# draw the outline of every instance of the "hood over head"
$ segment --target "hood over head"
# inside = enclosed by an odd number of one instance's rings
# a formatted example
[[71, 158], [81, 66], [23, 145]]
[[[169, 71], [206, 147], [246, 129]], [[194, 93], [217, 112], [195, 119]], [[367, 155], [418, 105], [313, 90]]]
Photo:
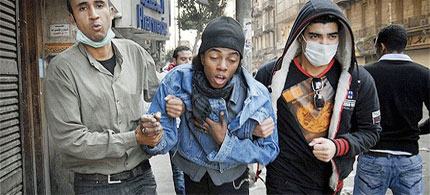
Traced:
[[285, 63], [289, 64], [294, 57], [298, 55], [301, 51], [301, 45], [297, 39], [303, 32], [310, 23], [315, 19], [321, 16], [326, 15], [332, 15], [339, 19], [339, 21], [342, 26], [339, 27], [339, 44], [338, 51], [335, 57], [340, 63], [345, 70], [352, 71], [354, 65], [356, 61], [355, 57], [354, 44], [353, 34], [348, 20], [337, 5], [330, 0], [310, 0], [301, 8], [291, 30], [282, 55], [276, 62], [275, 71], [280, 70]]
[[[271, 96], [273, 109], [277, 114], [277, 101], [281, 95], [288, 75], [289, 67], [293, 58], [300, 54], [302, 51], [301, 44], [298, 40], [298, 38], [310, 23], [315, 19], [324, 15], [331, 15], [337, 18], [342, 26], [339, 27], [339, 43], [337, 52], [335, 57], [342, 67], [337, 88], [334, 102], [333, 113], [330, 120], [329, 132], [328, 137], [332, 138], [336, 134], [341, 111], [343, 107], [343, 103], [349, 89], [353, 70], [357, 65], [355, 55], [353, 34], [349, 22], [337, 5], [330, 0], [310, 0], [300, 10], [287, 40], [282, 56], [277, 60], [272, 72], [271, 82], [269, 81], [272, 92]], [[338, 190], [339, 175], [334, 173], [336, 173], [336, 166], [333, 166], [333, 172], [330, 178], [329, 184], [332, 189], [336, 191]]]

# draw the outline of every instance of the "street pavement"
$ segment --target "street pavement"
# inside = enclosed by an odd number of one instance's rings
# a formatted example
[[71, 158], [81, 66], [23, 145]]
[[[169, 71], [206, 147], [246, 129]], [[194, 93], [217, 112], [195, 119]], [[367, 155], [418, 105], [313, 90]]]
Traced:
[[[165, 155], [159, 155], [151, 158], [150, 160], [157, 184], [157, 193], [160, 195], [171, 195], [175, 194], [170, 163], [169, 155], [167, 154]], [[430, 135], [420, 136], [419, 145], [419, 153], [422, 158], [423, 162], [423, 176], [425, 187], [425, 194], [430, 194]], [[341, 194], [344, 195], [352, 195], [353, 187], [354, 183], [353, 182], [356, 168], [356, 164], [354, 164], [354, 168], [350, 175], [344, 180], [344, 187]], [[262, 195], [266, 194], [265, 184], [259, 179], [254, 185], [250, 185], [250, 195]], [[265, 168], [260, 176], [264, 179], [266, 175]], [[429, 114], [425, 109], [424, 114], [425, 118], [428, 118]], [[393, 194], [389, 189], [386, 194]]]
[[[164, 155], [159, 155], [151, 158], [150, 162], [157, 182], [157, 190], [158, 194], [163, 195], [168, 195], [175, 194], [172, 178], [172, 173], [170, 163], [169, 155], [168, 154]], [[421, 136], [420, 143], [420, 154], [423, 160], [423, 172], [425, 184], [425, 194], [430, 194], [430, 144], [430, 135]], [[345, 179], [344, 184], [344, 188], [342, 192], [343, 195], [351, 195], [353, 188], [353, 182], [355, 174], [355, 164], [354, 169], [349, 176]], [[253, 187], [250, 188], [250, 195], [259, 195], [266, 194], [265, 184], [260, 180], [258, 180]], [[264, 179], [266, 173], [264, 169], [261, 175]], [[386, 194], [392, 194], [389, 189]]]

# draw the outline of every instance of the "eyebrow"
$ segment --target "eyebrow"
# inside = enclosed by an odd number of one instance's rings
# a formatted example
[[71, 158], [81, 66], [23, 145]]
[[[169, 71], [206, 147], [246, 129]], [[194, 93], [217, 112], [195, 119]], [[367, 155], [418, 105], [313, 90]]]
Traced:
[[[82, 1], [80, 2], [76, 5], [78, 7], [82, 5], [84, 5], [90, 2], [86, 1]], [[95, 0], [94, 3], [104, 3], [105, 5], [105, 1], [101, 0]]]
[[[215, 48], [211, 48], [211, 50], [210, 48], [208, 52], [213, 51], [215, 51], [223, 54], [223, 52], [222, 51]], [[230, 52], [226, 55], [234, 55], [234, 54], [238, 55], [240, 54], [236, 51], [232, 51], [234, 52]]]
[[[322, 36], [322, 34], [314, 32], [308, 32], [307, 34], [311, 35]], [[329, 35], [337, 35], [340, 33], [338, 32], [334, 32], [330, 33], [326, 33]]]

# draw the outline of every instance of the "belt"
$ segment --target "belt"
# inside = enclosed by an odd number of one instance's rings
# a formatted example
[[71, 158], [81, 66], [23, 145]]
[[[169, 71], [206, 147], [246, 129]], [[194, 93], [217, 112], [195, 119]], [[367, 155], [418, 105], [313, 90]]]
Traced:
[[370, 151], [366, 153], [368, 155], [378, 157], [406, 157], [408, 158], [414, 156], [412, 155], [399, 155], [387, 153], [377, 152]]
[[90, 181], [95, 181], [96, 183], [100, 183], [117, 184], [122, 182], [122, 180], [125, 180], [136, 177], [136, 176], [141, 175], [146, 171], [151, 168], [150, 164], [148, 160], [143, 160], [140, 164], [133, 168], [133, 169], [114, 174], [109, 174], [107, 175], [95, 173], [96, 174], [85, 174], [75, 173], [75, 179]]

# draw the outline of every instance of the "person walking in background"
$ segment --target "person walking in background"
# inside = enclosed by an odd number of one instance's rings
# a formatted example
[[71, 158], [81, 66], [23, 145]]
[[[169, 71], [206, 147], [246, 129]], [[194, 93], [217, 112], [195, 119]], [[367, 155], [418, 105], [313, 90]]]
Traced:
[[[143, 128], [152, 130], [161, 126], [164, 132], [162, 140], [155, 147], [141, 146], [151, 155], [167, 153], [177, 143], [177, 153], [173, 157], [173, 162], [184, 171], [186, 194], [249, 194], [247, 164], [259, 162], [265, 165], [274, 160], [279, 151], [276, 126], [274, 122], [275, 118], [267, 89], [255, 80], [241, 65], [244, 43], [244, 35], [241, 25], [231, 17], [222, 16], [209, 22], [202, 35], [202, 42], [197, 56], [193, 58], [192, 64], [179, 66], [170, 71], [164, 78], [157, 91], [148, 113], [154, 113], [161, 112], [161, 119], [149, 115], [143, 118]], [[179, 130], [176, 126], [176, 120], [166, 115], [165, 103], [164, 98], [169, 95], [173, 95], [181, 99], [184, 103], [186, 108], [181, 117]], [[268, 129], [270, 133], [266, 136], [258, 134], [259, 129]]]
[[160, 74], [160, 78], [164, 78], [165, 75], [171, 70], [175, 67], [179, 65], [191, 63], [192, 59], [192, 53], [190, 48], [186, 46], [179, 46], [173, 51], [172, 58], [172, 63], [169, 64], [164, 67], [163, 68], [161, 73]]
[[[157, 134], [141, 134], [140, 116], [145, 113], [143, 106], [144, 100], [151, 101], [159, 83], [154, 62], [149, 53], [136, 43], [125, 39], [113, 39], [115, 35], [111, 28], [114, 10], [109, 4], [109, 0], [66, 0], [70, 22], [78, 28], [76, 37], [77, 43], [54, 58], [48, 66], [45, 84], [45, 105], [48, 130], [58, 148], [63, 154], [62, 162], [64, 167], [74, 173], [74, 190], [76, 194], [156, 194], [156, 185], [149, 161], [150, 156], [141, 149], [140, 145], [155, 146], [163, 136], [162, 132]], [[166, 107], [173, 108], [169, 103]], [[181, 112], [180, 109], [173, 112]]]
[[422, 118], [423, 102], [429, 110], [430, 82], [430, 72], [428, 68], [416, 63], [407, 55], [403, 53], [406, 47], [408, 39], [406, 31], [402, 26], [393, 24], [387, 26], [380, 30], [375, 41], [376, 53], [379, 59], [377, 62], [365, 66], [366, 70], [373, 76], [377, 87], [381, 110], [381, 122], [382, 130], [380, 139], [375, 146], [371, 148], [369, 152], [359, 155], [358, 159], [357, 170], [354, 182], [354, 194], [385, 194], [389, 187], [394, 194], [412, 194], [416, 195], [424, 193], [424, 183], [422, 177], [422, 160], [419, 154], [418, 138], [420, 134], [429, 134], [429, 121], [428, 119], [419, 126], [419, 122]]
[[343, 186], [343, 181], [352, 170], [356, 155], [375, 145], [379, 137], [378, 133], [381, 129], [379, 124], [380, 114], [377, 93], [373, 79], [367, 71], [357, 65], [355, 56], [353, 35], [349, 22], [336, 4], [329, 0], [310, 0], [301, 9], [293, 26], [285, 47], [283, 55], [276, 61], [263, 66], [256, 75], [256, 79], [271, 89], [273, 107], [277, 115], [280, 153], [276, 160], [267, 166], [266, 186], [268, 194], [327, 194], [340, 193]]

